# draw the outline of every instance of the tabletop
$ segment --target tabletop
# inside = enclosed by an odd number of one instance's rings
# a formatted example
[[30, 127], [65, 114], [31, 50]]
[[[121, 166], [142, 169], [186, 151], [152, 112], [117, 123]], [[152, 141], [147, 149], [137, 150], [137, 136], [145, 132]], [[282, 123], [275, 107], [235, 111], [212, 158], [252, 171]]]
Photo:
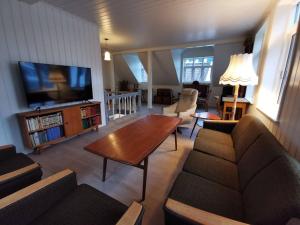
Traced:
[[95, 154], [112, 160], [121, 162], [127, 164], [134, 165], [138, 165], [160, 145], [168, 136], [174, 132], [181, 121], [181, 119], [176, 117], [169, 117], [161, 115], [149, 115], [132, 123], [111, 133], [88, 145], [84, 149], [90, 152]]

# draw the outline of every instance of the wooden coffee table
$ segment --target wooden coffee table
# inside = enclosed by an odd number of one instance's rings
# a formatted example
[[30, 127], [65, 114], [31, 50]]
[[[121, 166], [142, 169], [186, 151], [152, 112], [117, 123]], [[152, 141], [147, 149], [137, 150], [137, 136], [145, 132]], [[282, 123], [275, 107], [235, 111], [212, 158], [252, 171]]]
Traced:
[[191, 133], [190, 137], [191, 139], [194, 130], [197, 124], [199, 119], [208, 120], [220, 120], [221, 118], [217, 115], [212, 113], [206, 112], [203, 112], [199, 113], [195, 113], [191, 115], [192, 117], [196, 118], [196, 120]]
[[84, 149], [92, 153], [103, 157], [103, 175], [102, 180], [105, 181], [107, 162], [108, 159], [139, 168], [143, 170], [143, 187], [142, 200], [145, 199], [148, 164], [148, 158], [151, 153], [156, 150], [163, 141], [172, 133], [175, 135], [175, 148], [177, 151], [177, 126], [181, 123], [181, 118], [163, 116], [161, 115], [149, 115], [130, 124], [114, 132], [109, 134], [98, 140], [86, 146]]

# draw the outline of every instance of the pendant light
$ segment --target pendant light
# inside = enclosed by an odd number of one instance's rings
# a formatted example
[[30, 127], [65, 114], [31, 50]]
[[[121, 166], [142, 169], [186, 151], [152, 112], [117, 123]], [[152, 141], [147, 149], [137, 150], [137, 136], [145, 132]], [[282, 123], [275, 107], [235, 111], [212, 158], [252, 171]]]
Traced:
[[[109, 51], [107, 50], [104, 52], [104, 60], [106, 61], [110, 61], [111, 59], [111, 55]], [[106, 38], [105, 38], [105, 47], [107, 48], [107, 41], [110, 39]]]

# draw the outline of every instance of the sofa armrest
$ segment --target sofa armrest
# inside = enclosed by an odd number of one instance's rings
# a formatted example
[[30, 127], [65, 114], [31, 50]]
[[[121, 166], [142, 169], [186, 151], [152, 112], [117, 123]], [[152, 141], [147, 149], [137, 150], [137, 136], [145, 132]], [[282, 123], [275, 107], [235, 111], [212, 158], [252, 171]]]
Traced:
[[45, 213], [58, 202], [68, 194], [73, 191], [74, 191], [77, 186], [76, 176], [74, 172], [70, 170], [64, 170], [35, 183], [12, 194], [1, 199], [0, 200], [0, 219], [1, 223], [6, 224], [22, 225], [26, 225], [31, 223], [41, 215]]
[[175, 103], [171, 105], [163, 108], [163, 113], [164, 115], [176, 113], [175, 110], [176, 112], [177, 104], [179, 103]]
[[7, 173], [0, 176], [0, 185], [4, 183], [9, 182], [9, 181], [17, 178], [33, 171], [37, 169], [40, 169], [40, 165], [38, 163], [34, 163], [32, 164], [27, 166], [19, 169], [12, 172]]
[[238, 122], [237, 120], [205, 120], [203, 123], [203, 128], [214, 130], [226, 133], [231, 133], [235, 126]]
[[177, 215], [195, 224], [204, 225], [250, 225], [245, 223], [234, 220], [205, 211], [185, 204], [177, 201], [170, 198], [168, 198], [168, 199], [165, 206], [167, 210], [168, 210]]
[[144, 211], [143, 206], [140, 204], [136, 202], [133, 202], [122, 217], [120, 219], [117, 223], [116, 225], [141, 225], [143, 215]]
[[0, 146], [0, 161], [6, 160], [7, 159], [15, 155], [16, 153], [16, 149], [14, 145], [3, 145], [5, 146]]

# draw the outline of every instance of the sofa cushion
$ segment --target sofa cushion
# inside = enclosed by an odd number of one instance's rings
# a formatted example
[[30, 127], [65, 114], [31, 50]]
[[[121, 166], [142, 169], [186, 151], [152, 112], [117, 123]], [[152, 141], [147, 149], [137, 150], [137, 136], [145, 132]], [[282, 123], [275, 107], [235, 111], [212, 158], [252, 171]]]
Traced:
[[255, 176], [247, 186], [243, 194], [243, 202], [244, 204], [246, 221], [251, 224], [278, 225], [286, 224], [290, 218], [294, 217], [299, 218], [300, 214], [300, 167], [299, 162], [286, 155], [277, 159]]
[[262, 135], [252, 144], [244, 155], [241, 159], [238, 164], [238, 169], [240, 182], [241, 190], [244, 190], [247, 185], [256, 174], [266, 167], [276, 159], [284, 155], [285, 153], [284, 149], [272, 134], [267, 132]]
[[234, 162], [236, 161], [235, 151], [233, 147], [234, 146], [227, 145], [223, 143], [219, 143], [204, 137], [202, 137], [201, 135], [195, 139], [194, 146], [194, 150], [197, 151], [203, 152], [217, 157]]
[[203, 178], [186, 172], [181, 172], [177, 178], [173, 187], [169, 195], [170, 198], [194, 207], [213, 213], [233, 219], [238, 220], [242, 220], [243, 218], [242, 205], [241, 196], [239, 192]]
[[236, 153], [236, 160], [239, 161], [247, 150], [248, 150], [250, 145], [254, 143], [257, 138], [265, 132], [268, 132], [267, 128], [266, 128], [260, 120], [252, 116], [246, 115], [246, 116], [242, 118], [240, 122], [237, 124], [237, 128], [234, 128], [233, 132], [232, 133], [233, 143]]
[[254, 117], [250, 115], [244, 115], [239, 121], [234, 128], [231, 134], [234, 141], [238, 139], [240, 134], [244, 132], [248, 127], [250, 123], [254, 120], [255, 120], [255, 117]]
[[230, 162], [204, 153], [195, 151], [191, 151], [184, 165], [183, 170], [190, 173], [197, 175], [220, 184], [239, 191], [239, 183], [238, 172], [236, 164]]
[[203, 139], [207, 139], [217, 143], [224, 144], [229, 146], [233, 146], [232, 138], [230, 134], [225, 133], [209, 129], [208, 129], [202, 128], [204, 129], [200, 129], [197, 135], [197, 137], [201, 137]]
[[29, 157], [22, 153], [19, 153], [14, 156], [15, 157], [10, 157], [9, 159], [1, 161], [0, 164], [0, 175], [2, 175], [16, 170], [21, 168], [25, 167], [34, 163], [34, 161], [29, 158]]
[[105, 225], [114, 225], [120, 219], [127, 209], [127, 206], [124, 205], [116, 200], [89, 186], [84, 184], [80, 185], [72, 192], [63, 199], [55, 206], [52, 208], [45, 214], [32, 223], [34, 225], [52, 225], [56, 224], [63, 225], [86, 225], [90, 224]]

